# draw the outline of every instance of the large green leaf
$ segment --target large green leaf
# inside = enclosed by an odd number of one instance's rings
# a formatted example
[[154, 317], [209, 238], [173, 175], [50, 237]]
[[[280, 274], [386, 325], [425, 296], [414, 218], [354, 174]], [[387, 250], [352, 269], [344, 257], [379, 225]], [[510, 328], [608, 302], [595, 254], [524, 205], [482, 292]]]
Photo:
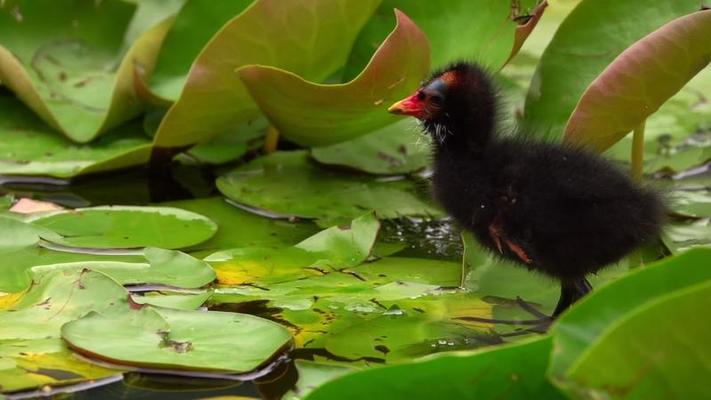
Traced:
[[385, 0], [361, 32], [355, 44], [344, 75], [349, 79], [355, 76], [362, 70], [377, 46], [381, 43], [393, 25], [392, 9], [397, 8], [407, 15], [425, 32], [431, 43], [431, 64], [435, 69], [459, 59], [474, 59], [495, 71], [501, 68], [515, 51], [516, 31], [519, 25], [516, 19], [533, 13], [537, 1], [473, 0], [462, 0], [448, 1], [446, 5], [427, 0]]
[[700, 2], [696, 0], [643, 0], [632, 2], [609, 0], [582, 0], [561, 25], [541, 58], [538, 68], [529, 89], [524, 114], [524, 122], [532, 129], [531, 133], [538, 136], [550, 138], [562, 138], [564, 127], [582, 94], [591, 82], [624, 50], [629, 46], [673, 19], [692, 13], [700, 8]]
[[300, 75], [305, 79], [321, 81], [342, 67], [353, 40], [379, 3], [379, 0], [312, 0], [296, 2], [287, 2], [271, 0], [256, 0], [240, 14], [227, 22], [202, 50], [192, 66], [180, 96], [162, 121], [154, 139], [155, 144], [162, 147], [176, 147], [189, 145], [206, 140], [242, 122], [248, 121], [257, 114], [258, 108], [250, 98], [244, 86], [234, 72], [236, 68], [251, 64], [262, 64], [284, 69]]
[[[627, 315], [621, 320], [609, 327], [603, 335], [587, 349], [569, 370], [567, 374], [568, 383], [574, 385], [573, 392], [589, 398], [628, 399], [700, 399], [708, 397], [708, 387], [703, 384], [711, 373], [711, 347], [708, 342], [711, 331], [711, 324], [701, 317], [711, 306], [711, 279], [705, 282], [652, 300], [646, 306]], [[660, 324], [660, 315], [665, 320]]]
[[430, 137], [421, 133], [416, 121], [412, 119], [402, 119], [398, 122], [386, 126], [364, 136], [345, 142], [333, 145], [315, 148], [311, 150], [311, 157], [322, 164], [339, 166], [373, 174], [400, 174], [419, 170], [427, 166], [431, 157]]
[[321, 169], [309, 162], [307, 153], [302, 151], [279, 152], [257, 159], [218, 178], [217, 183], [218, 189], [226, 196], [240, 203], [248, 206], [283, 214], [306, 218], [332, 219], [355, 218], [367, 210], [374, 210], [379, 218], [395, 218], [401, 216], [435, 216], [440, 215], [440, 211], [417, 196], [413, 182], [405, 180], [390, 182], [381, 182], [368, 177], [338, 173]]
[[443, 398], [450, 399], [561, 399], [565, 398], [546, 380], [543, 372], [547, 364], [551, 346], [551, 337], [543, 337], [533, 341], [475, 353], [456, 353], [431, 357], [413, 363], [366, 370], [347, 375], [329, 382], [318, 388], [305, 398], [309, 400], [328, 399], [390, 399], [394, 398], [421, 399]]
[[210, 0], [190, 0], [180, 10], [170, 31], [166, 37], [157, 60], [155, 70], [149, 81], [151, 92], [155, 95], [165, 100], [174, 101], [178, 99], [187, 79], [191, 66], [202, 50], [215, 35], [225, 24], [243, 11], [253, 0], [246, 0], [214, 1]]
[[429, 42], [421, 30], [403, 13], [396, 10], [397, 22], [395, 28], [378, 49], [365, 69], [350, 82], [343, 84], [319, 85], [305, 80], [295, 74], [275, 68], [259, 66], [247, 66], [239, 70], [239, 75], [251, 95], [273, 125], [288, 139], [305, 146], [319, 146], [342, 142], [371, 132], [376, 129], [394, 122], [398, 118], [386, 112], [388, 106], [411, 92], [425, 77], [429, 69]]
[[[711, 249], [696, 249], [676, 257], [663, 260], [653, 265], [639, 269], [625, 278], [599, 288], [592, 294], [562, 316], [552, 329], [555, 350], [549, 372], [554, 379], [561, 381], [570, 369], [587, 349], [601, 338], [609, 328], [635, 310], [665, 295], [711, 279], [711, 270], [707, 267], [711, 261]], [[647, 336], [653, 329], [642, 330]]]
[[98, 3], [90, 0], [73, 1], [63, 0], [13, 0], [0, 13], [0, 79], [50, 125], [74, 141], [84, 143], [91, 141], [99, 134], [138, 114], [143, 109], [133, 90], [133, 68], [138, 67], [148, 74], [152, 71], [159, 47], [170, 25], [170, 20], [162, 23], [142, 34], [122, 58], [123, 36], [136, 7], [124, 1], [111, 0]]
[[572, 143], [589, 146], [600, 152], [604, 151], [639, 125], [673, 95], [711, 61], [711, 46], [706, 45], [711, 41], [711, 9], [694, 13], [675, 19], [636, 42], [620, 54], [588, 87], [582, 95], [566, 126], [565, 140]]
[[215, 223], [201, 215], [176, 208], [159, 207], [111, 206], [96, 207], [52, 212], [31, 217], [31, 221], [36, 225], [44, 227], [59, 235], [44, 238], [55, 243], [75, 247], [98, 248], [120, 248], [159, 247], [169, 249], [181, 248], [200, 243], [207, 240], [215, 234], [217, 227]]
[[64, 178], [145, 164], [150, 159], [151, 143], [142, 133], [140, 125], [128, 124], [109, 132], [90, 144], [79, 145], [59, 135], [41, 121], [14, 97], [0, 96], [0, 174], [13, 175], [43, 175]]
[[83, 318], [65, 324], [62, 328], [62, 337], [75, 351], [114, 363], [155, 368], [184, 369], [232, 373], [244, 373], [254, 370], [262, 365], [290, 343], [291, 337], [285, 328], [268, 320], [245, 314], [176, 310], [143, 307], [119, 313], [92, 312]]

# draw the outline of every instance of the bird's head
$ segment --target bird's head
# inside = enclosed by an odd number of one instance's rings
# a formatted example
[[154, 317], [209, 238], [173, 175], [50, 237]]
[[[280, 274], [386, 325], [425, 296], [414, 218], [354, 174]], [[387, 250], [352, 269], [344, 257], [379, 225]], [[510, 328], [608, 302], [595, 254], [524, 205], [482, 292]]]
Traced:
[[496, 116], [496, 91], [489, 75], [484, 69], [474, 63], [460, 62], [434, 73], [411, 95], [393, 104], [388, 111], [394, 114], [412, 116], [419, 119], [440, 145], [446, 142], [455, 143], [462, 140], [475, 141], [489, 137], [493, 129]]

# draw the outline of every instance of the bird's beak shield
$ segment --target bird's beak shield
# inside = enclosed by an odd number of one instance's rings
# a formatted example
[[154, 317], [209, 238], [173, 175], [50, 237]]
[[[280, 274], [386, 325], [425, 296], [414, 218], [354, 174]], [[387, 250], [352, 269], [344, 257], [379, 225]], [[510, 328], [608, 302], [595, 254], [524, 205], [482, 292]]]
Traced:
[[425, 113], [425, 102], [418, 97], [418, 92], [412, 95], [395, 103], [388, 108], [388, 112], [398, 115], [406, 115], [413, 116], [417, 118], [422, 118]]

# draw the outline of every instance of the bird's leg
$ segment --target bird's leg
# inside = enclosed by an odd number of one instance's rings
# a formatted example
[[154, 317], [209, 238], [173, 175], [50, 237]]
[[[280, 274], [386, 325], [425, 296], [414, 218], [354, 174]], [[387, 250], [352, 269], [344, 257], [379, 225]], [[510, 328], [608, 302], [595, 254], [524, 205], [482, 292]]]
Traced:
[[561, 281], [561, 294], [557, 305], [553, 313], [553, 317], [554, 319], [574, 303], [592, 290], [591, 284], [584, 277], [582, 278], [570, 281]]

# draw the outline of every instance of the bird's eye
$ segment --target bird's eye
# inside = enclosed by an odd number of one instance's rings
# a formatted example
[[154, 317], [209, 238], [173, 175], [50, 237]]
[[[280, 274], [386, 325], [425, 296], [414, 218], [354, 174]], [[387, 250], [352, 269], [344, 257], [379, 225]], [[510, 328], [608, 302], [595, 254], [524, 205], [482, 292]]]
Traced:
[[434, 104], [438, 106], [440, 106], [443, 104], [444, 100], [443, 96], [439, 95], [433, 95], [430, 97], [430, 101]]
[[417, 95], [418, 100], [422, 101], [425, 100], [426, 96], [424, 92], [423, 91], [419, 91], [418, 90]]

